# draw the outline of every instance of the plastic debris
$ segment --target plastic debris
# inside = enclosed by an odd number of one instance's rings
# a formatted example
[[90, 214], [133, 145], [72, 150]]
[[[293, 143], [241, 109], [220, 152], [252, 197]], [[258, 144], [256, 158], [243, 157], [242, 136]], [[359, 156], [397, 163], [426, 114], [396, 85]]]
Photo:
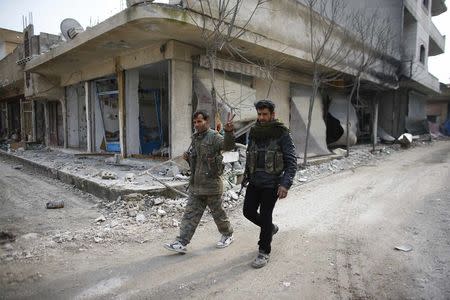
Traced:
[[412, 246], [408, 244], [403, 244], [405, 245], [400, 245], [395, 247], [394, 249], [397, 250], [405, 252], [408, 252], [413, 250], [413, 247]]
[[62, 200], [53, 200], [55, 201], [50, 201], [46, 203], [46, 208], [49, 209], [56, 209], [63, 208], [64, 206], [64, 201]]

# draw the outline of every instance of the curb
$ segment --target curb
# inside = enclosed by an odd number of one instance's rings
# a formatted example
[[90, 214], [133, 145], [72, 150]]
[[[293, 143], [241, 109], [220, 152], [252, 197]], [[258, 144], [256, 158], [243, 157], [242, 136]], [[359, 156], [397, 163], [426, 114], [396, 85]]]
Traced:
[[19, 157], [1, 150], [0, 151], [0, 157], [4, 158], [10, 161], [18, 162], [24, 166], [31, 169], [36, 173], [53, 179], [57, 179], [78, 189], [93, 195], [104, 200], [111, 201], [115, 201], [120, 196], [135, 193], [158, 195], [173, 198], [177, 195], [172, 191], [166, 188], [143, 189], [141, 190], [123, 189], [111, 188], [86, 179], [87, 178], [81, 178], [75, 175], [49, 167], [40, 164], [22, 157]]

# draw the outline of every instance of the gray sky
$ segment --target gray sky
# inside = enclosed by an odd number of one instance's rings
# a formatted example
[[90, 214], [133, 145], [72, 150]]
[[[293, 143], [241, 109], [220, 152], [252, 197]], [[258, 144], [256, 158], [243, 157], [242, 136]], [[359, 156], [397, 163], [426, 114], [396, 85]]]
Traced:
[[[60, 24], [63, 19], [68, 18], [75, 18], [84, 28], [98, 23], [117, 13], [122, 9], [126, 7], [125, 0], [18, 0], [0, 0], [0, 27], [18, 31], [22, 31], [22, 16], [28, 17], [28, 13], [32, 11], [33, 17], [33, 23], [35, 27], [35, 33], [44, 32], [56, 34], [60, 32]], [[450, 83], [450, 12], [448, 11], [443, 14], [433, 18], [433, 22], [443, 35], [447, 35], [446, 44], [446, 53], [429, 58], [428, 63], [429, 72], [438, 78], [441, 82]], [[158, 2], [164, 2], [167, 0], [162, 0]]]

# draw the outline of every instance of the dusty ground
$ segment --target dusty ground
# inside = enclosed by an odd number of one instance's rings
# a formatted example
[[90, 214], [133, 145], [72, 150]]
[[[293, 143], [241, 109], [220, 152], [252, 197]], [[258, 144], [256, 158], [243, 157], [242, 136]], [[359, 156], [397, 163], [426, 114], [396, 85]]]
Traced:
[[[172, 239], [178, 231], [173, 222], [179, 219], [183, 201], [149, 206], [143, 212], [147, 220], [139, 222], [119, 206], [107, 206], [100, 200], [52, 180], [30, 176], [27, 170], [14, 170], [12, 165], [0, 162], [0, 231], [14, 233], [15, 241], [2, 240], [0, 247], [0, 298], [76, 298], [80, 299], [175, 298], [268, 298], [303, 299], [379, 298], [450, 299], [450, 223], [450, 141], [441, 141], [411, 149], [394, 151], [389, 155], [368, 156], [362, 160], [366, 166], [354, 168], [359, 162], [342, 160], [299, 171], [297, 186], [291, 190], [288, 198], [278, 203], [274, 216], [281, 229], [274, 239], [272, 256], [268, 267], [255, 271], [248, 265], [256, 254], [257, 228], [244, 219], [238, 209], [230, 211], [237, 241], [228, 249], [216, 250], [213, 246], [219, 234], [208, 216], [197, 231], [186, 255], [172, 255], [161, 248], [161, 243]], [[56, 198], [65, 200], [66, 208], [58, 210], [45, 210], [45, 203]], [[408, 244], [414, 248], [411, 252], [394, 251], [394, 246]], [[93, 221], [102, 214], [107, 217], [105, 223]], [[162, 216], [157, 211], [162, 207], [169, 212]]]

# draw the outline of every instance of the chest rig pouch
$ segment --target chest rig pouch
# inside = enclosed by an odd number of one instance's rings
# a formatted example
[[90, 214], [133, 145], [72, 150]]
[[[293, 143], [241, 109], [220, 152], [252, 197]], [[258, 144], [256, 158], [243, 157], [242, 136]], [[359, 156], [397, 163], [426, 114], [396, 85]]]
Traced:
[[196, 170], [208, 176], [215, 177], [222, 175], [224, 170], [223, 157], [220, 153], [220, 150], [215, 142], [214, 133], [210, 134], [208, 133], [206, 137], [199, 141], [194, 144], [195, 151], [197, 155], [197, 160], [199, 159], [200, 164], [197, 164], [200, 170]]
[[[274, 175], [280, 175], [284, 169], [283, 154], [280, 147], [277, 142], [277, 140], [270, 140], [270, 142], [263, 146], [258, 146], [255, 142], [250, 143], [249, 147], [247, 150], [247, 161], [248, 169], [251, 175], [257, 171], [264, 171], [269, 174]], [[264, 167], [258, 166], [258, 156], [263, 156]]]

